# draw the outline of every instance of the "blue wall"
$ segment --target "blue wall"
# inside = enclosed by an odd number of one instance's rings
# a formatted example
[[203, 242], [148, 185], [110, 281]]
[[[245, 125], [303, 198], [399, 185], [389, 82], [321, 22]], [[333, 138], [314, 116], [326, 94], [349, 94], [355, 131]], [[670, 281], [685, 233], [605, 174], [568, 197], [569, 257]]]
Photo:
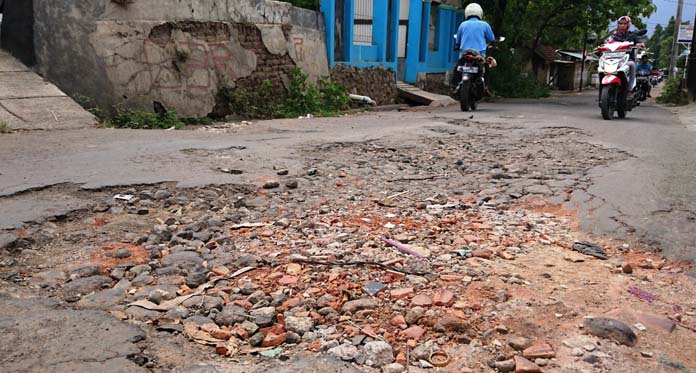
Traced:
[[332, 67], [339, 63], [359, 67], [381, 67], [390, 68], [396, 71], [397, 67], [399, 2], [409, 0], [393, 0], [393, 10], [389, 12], [389, 2], [385, 0], [377, 0], [373, 2], [372, 39], [372, 45], [367, 46], [354, 44], [353, 38], [355, 21], [354, 16], [355, 0], [345, 0], [342, 33], [344, 37], [343, 44], [343, 61], [337, 61], [334, 54], [336, 31], [336, 0], [321, 0], [321, 10], [324, 14], [327, 36], [326, 36], [329, 63]]
[[345, 0], [344, 19], [342, 23], [343, 47], [343, 61], [337, 61], [334, 53], [336, 34], [336, 0], [321, 0], [321, 9], [325, 18], [328, 57], [330, 65], [344, 64], [359, 67], [371, 67], [378, 66], [397, 70], [398, 44], [398, 29], [400, 1], [408, 1], [410, 9], [406, 45], [406, 54], [404, 68], [404, 80], [409, 83], [415, 83], [419, 73], [442, 73], [452, 70], [458, 57], [453, 36], [464, 17], [461, 11], [449, 6], [441, 5], [436, 8], [435, 46], [434, 50], [429, 50], [430, 17], [432, 5], [431, 0], [394, 0], [390, 13], [388, 0], [374, 0], [373, 5], [373, 34], [372, 46], [355, 45], [353, 40], [354, 26], [354, 12], [355, 0]]

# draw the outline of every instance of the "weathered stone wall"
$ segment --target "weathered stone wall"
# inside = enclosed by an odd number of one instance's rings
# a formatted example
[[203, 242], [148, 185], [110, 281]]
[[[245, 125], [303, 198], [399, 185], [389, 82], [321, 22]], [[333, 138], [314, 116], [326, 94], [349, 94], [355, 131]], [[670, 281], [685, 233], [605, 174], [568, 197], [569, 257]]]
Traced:
[[393, 70], [381, 68], [360, 68], [342, 65], [338, 65], [331, 69], [331, 79], [344, 85], [348, 93], [368, 96], [377, 102], [378, 105], [385, 105], [397, 103], [398, 97], [398, 93], [395, 74]]
[[210, 1], [178, 0], [135, 0], [122, 6], [110, 0], [60, 0], [50, 1], [34, 0], [36, 18], [35, 37], [39, 72], [69, 94], [92, 97], [104, 108], [123, 103], [149, 108], [154, 99], [186, 116], [205, 116], [213, 110], [216, 94], [222, 87], [243, 84], [251, 87], [266, 79], [271, 80], [275, 89], [282, 90], [290, 67], [301, 67], [313, 79], [329, 74], [322, 19], [317, 13], [295, 8], [287, 3], [264, 0]]

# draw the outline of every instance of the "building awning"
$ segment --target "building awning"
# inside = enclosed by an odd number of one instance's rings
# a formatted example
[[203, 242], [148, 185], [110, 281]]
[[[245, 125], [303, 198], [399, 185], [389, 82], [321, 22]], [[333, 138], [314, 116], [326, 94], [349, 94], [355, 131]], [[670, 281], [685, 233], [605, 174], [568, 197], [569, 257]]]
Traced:
[[[570, 57], [579, 61], [582, 60], [582, 54], [581, 52], [567, 51], [558, 50], [557, 52], [562, 55], [565, 56]], [[598, 59], [593, 56], [589, 55], [587, 55], [585, 59], [587, 61], [598, 61], [596, 60]]]
[[560, 56], [557, 52], [553, 47], [542, 45], [538, 45], [535, 51], [536, 54], [547, 62], [552, 62], [555, 60], [560, 58]]

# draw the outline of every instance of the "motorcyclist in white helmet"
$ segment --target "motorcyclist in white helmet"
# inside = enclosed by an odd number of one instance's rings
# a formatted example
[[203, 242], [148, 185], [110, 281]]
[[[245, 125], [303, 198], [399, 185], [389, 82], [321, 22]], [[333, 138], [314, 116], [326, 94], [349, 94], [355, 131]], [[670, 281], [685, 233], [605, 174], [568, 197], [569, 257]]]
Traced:
[[[466, 20], [460, 24], [455, 37], [461, 52], [470, 49], [476, 50], [484, 57], [486, 57], [487, 42], [495, 42], [495, 36], [490, 25], [483, 20], [483, 8], [477, 3], [470, 3], [465, 9], [465, 16]], [[452, 87], [456, 86], [457, 76], [456, 66], [453, 74]]]

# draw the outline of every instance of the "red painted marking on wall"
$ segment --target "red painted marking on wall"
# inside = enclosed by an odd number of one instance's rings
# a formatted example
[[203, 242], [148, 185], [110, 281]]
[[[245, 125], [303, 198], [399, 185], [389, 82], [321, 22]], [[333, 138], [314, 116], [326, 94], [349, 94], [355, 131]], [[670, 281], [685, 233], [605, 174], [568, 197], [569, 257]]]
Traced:
[[304, 62], [305, 60], [304, 45], [304, 39], [300, 37], [293, 37], [294, 46], [295, 50], [295, 55], [298, 62]]

